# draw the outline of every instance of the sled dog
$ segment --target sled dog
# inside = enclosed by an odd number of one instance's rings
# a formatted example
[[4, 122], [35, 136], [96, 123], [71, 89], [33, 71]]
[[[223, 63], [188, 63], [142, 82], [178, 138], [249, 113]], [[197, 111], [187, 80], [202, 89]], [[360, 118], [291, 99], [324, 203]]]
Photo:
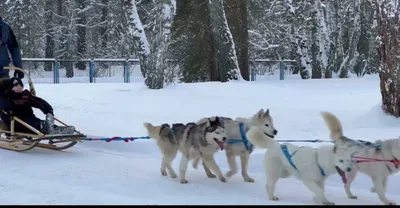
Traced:
[[176, 178], [177, 175], [171, 166], [172, 161], [175, 159], [178, 151], [183, 154], [179, 169], [179, 177], [182, 184], [188, 183], [186, 176], [187, 167], [190, 160], [201, 158], [205, 165], [204, 168], [209, 178], [213, 178], [217, 177], [210, 171], [213, 171], [222, 182], [227, 182], [214, 158], [214, 154], [219, 150], [223, 150], [226, 145], [226, 136], [224, 126], [218, 117], [214, 117], [206, 120], [206, 121], [199, 125], [193, 122], [185, 124], [181, 124], [177, 123], [173, 124], [171, 129], [170, 124], [163, 124], [159, 126], [154, 126], [148, 122], [144, 123], [144, 126], [147, 130], [149, 136], [157, 141], [157, 144], [163, 156], [161, 168], [161, 174], [166, 177], [167, 173], [167, 169], [171, 178]]
[[[230, 170], [226, 174], [227, 177], [230, 178], [238, 172], [237, 163], [236, 165], [235, 157], [239, 156], [241, 161], [241, 173], [244, 181], [249, 182], [254, 182], [254, 179], [248, 175], [248, 170], [249, 158], [255, 146], [246, 138], [246, 133], [251, 126], [256, 126], [263, 130], [263, 132], [271, 138], [273, 138], [278, 132], [274, 127], [273, 121], [268, 108], [264, 113], [264, 109], [261, 109], [250, 118], [243, 118], [239, 117], [234, 120], [230, 118], [224, 117], [220, 117], [224, 124], [227, 137], [227, 145], [225, 149], [226, 156]], [[193, 162], [193, 167], [197, 168], [198, 161]], [[206, 119], [202, 119], [197, 122], [198, 124], [206, 121]]]
[[388, 178], [391, 175], [399, 172], [400, 145], [400, 139], [396, 139], [378, 140], [374, 143], [366, 143], [359, 140], [354, 140], [344, 136], [343, 129], [341, 123], [337, 117], [331, 113], [327, 112], [323, 112], [322, 115], [330, 131], [331, 138], [340, 141], [341, 145], [336, 149], [337, 153], [341, 154], [341, 152], [349, 152], [353, 155], [354, 167], [347, 177], [347, 183], [344, 185], [346, 193], [350, 199], [354, 199], [358, 198], [351, 192], [350, 188], [351, 184], [355, 178], [358, 171], [367, 175], [371, 178], [374, 186], [370, 191], [376, 193], [381, 201], [386, 205], [395, 205], [395, 203], [387, 199], [385, 195]]
[[318, 204], [333, 205], [334, 203], [327, 199], [325, 193], [324, 184], [327, 177], [338, 172], [344, 181], [346, 180], [345, 171], [351, 171], [352, 163], [350, 154], [338, 154], [334, 152], [335, 145], [324, 145], [317, 148], [313, 148], [308, 146], [299, 146], [288, 143], [280, 144], [257, 126], [252, 126], [245, 136], [257, 147], [268, 149], [265, 154], [264, 161], [264, 166], [267, 180], [266, 189], [267, 194], [270, 200], [280, 200], [274, 194], [276, 184], [279, 178], [285, 178], [293, 176], [301, 181], [308, 189], [314, 193], [313, 201]]

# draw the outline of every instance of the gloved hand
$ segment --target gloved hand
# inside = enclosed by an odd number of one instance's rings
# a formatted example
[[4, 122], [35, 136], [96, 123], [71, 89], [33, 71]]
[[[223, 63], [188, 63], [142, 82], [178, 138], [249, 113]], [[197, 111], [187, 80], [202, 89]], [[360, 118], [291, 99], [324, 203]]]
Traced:
[[20, 71], [15, 70], [14, 73], [14, 77], [21, 79], [25, 78], [24, 77], [24, 73]]

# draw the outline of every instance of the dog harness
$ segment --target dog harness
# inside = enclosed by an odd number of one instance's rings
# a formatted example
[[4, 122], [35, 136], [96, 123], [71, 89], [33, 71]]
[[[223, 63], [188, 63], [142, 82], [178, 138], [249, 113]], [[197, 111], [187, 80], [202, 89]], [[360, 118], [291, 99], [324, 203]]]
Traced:
[[356, 140], [365, 146], [369, 147], [373, 147], [377, 149], [380, 149], [381, 148], [381, 144], [373, 143], [368, 141], [360, 140]]
[[[360, 151], [356, 150], [351, 155], [351, 156], [353, 159], [353, 161], [358, 168], [358, 163], [367, 162], [386, 162], [393, 163], [395, 169], [398, 169], [400, 164], [400, 162], [397, 158], [393, 156], [393, 159], [380, 159], [370, 158], [360, 157], [354, 156]], [[381, 144], [377, 143], [373, 143], [368, 141], [360, 140], [355, 140], [359, 143], [356, 143], [356, 145], [362, 145], [369, 148], [375, 148], [376, 151], [381, 150]], [[395, 171], [388, 165], [390, 164], [386, 164], [386, 166], [388, 170], [390, 173], [394, 173]], [[358, 159], [359, 160], [354, 160], [354, 159]]]
[[241, 138], [242, 139], [230, 139], [226, 142], [229, 144], [241, 143], [243, 142], [246, 149], [250, 154], [254, 149], [254, 145], [249, 142], [246, 136], [246, 132], [245, 128], [244, 123], [239, 123], [239, 127]]
[[240, 132], [241, 136], [242, 139], [246, 149], [251, 153], [254, 149], [254, 145], [249, 142], [246, 136], [246, 132], [244, 126], [244, 124], [243, 123], [239, 123]]
[[[297, 168], [292, 159], [292, 158], [297, 152], [301, 147], [293, 152], [292, 154], [289, 153], [287, 145], [281, 145], [281, 149], [288, 161], [293, 168], [297, 170]], [[318, 165], [319, 168], [322, 176], [326, 176], [326, 174], [324, 170]]]

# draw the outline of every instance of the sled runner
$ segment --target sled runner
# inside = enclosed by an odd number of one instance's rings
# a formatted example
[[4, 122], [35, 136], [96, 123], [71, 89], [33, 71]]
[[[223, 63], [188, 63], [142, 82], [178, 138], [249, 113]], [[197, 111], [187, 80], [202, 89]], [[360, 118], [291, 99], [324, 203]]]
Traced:
[[[61, 150], [69, 148], [73, 146], [84, 139], [86, 136], [80, 132], [75, 130], [74, 134], [43, 134], [40, 130], [36, 129], [16, 116], [11, 116], [11, 121], [10, 130], [4, 122], [0, 120], [0, 148], [10, 150], [16, 151], [20, 152], [29, 150], [36, 147], [51, 149], [56, 150]], [[15, 67], [4, 67], [4, 69], [11, 70], [15, 70], [22, 71], [28, 79], [30, 92], [34, 95], [36, 94], [31, 78], [27, 75], [23, 69]], [[15, 132], [15, 124], [18, 122], [35, 133], [31, 133]], [[66, 126], [68, 125], [56, 118], [53, 119], [62, 125]], [[0, 109], [0, 113], [6, 114], [6, 110]]]

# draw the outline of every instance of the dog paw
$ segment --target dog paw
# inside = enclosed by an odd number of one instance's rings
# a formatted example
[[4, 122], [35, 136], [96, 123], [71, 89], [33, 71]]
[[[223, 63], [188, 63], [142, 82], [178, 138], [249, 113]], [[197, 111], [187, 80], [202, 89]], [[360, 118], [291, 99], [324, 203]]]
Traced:
[[245, 178], [244, 180], [246, 181], [244, 182], [253, 183], [255, 182], [255, 180], [249, 177], [250, 178]]
[[225, 177], [220, 177], [219, 180], [224, 183], [227, 181]]
[[163, 176], [167, 176], [167, 172], [165, 171], [161, 171], [161, 175]]
[[182, 184], [187, 184], [189, 182], [185, 179], [181, 179], [180, 182]]
[[370, 190], [371, 193], [375, 193], [375, 188], [373, 186]]
[[275, 201], [279, 201], [279, 198], [274, 196], [269, 198], [271, 199], [269, 200]]
[[349, 199], [358, 199], [358, 197], [354, 195], [350, 196], [349, 195]]
[[208, 174], [207, 177], [210, 178], [216, 178], [216, 175], [212, 174]]
[[236, 174], [236, 172], [231, 170], [232, 171], [229, 171], [224, 175], [229, 178]]
[[390, 201], [385, 205], [396, 205], [396, 203], [391, 201]]
[[177, 178], [177, 175], [175, 173], [171, 173], [173, 174], [170, 174], [170, 177], [173, 179]]
[[330, 201], [326, 201], [321, 204], [325, 205], [335, 205], [335, 203]]
[[193, 168], [197, 170], [198, 168], [198, 163], [194, 162], [192, 165]]

